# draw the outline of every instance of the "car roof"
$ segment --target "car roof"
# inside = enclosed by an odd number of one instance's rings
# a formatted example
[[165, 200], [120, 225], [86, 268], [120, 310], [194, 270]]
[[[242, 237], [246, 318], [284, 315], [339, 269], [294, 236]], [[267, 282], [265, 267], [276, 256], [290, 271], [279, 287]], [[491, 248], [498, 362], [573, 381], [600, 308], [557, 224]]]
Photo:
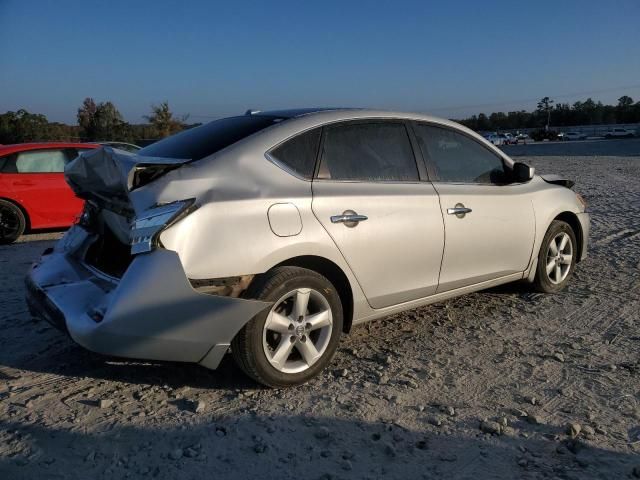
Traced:
[[278, 110], [267, 110], [269, 111], [253, 110], [249, 109], [246, 113], [247, 115], [268, 116], [286, 119], [293, 118], [314, 113], [330, 111], [359, 110], [363, 110], [363, 109], [340, 107], [313, 107], [309, 108], [286, 109]]
[[[283, 110], [259, 111], [254, 111], [248, 110], [246, 114], [250, 115], [267, 116], [274, 117], [296, 121], [304, 119], [315, 120], [319, 123], [327, 123], [335, 121], [366, 119], [398, 119], [424, 121], [446, 125], [470, 131], [462, 125], [453, 121], [420, 113], [360, 108], [338, 107], [332, 108], [306, 108]], [[291, 123], [289, 121], [282, 123]]]
[[3, 155], [21, 151], [54, 148], [85, 148], [90, 149], [97, 148], [101, 145], [91, 143], [73, 142], [35, 142], [31, 143], [27, 143], [4, 145], [0, 145], [0, 155]]

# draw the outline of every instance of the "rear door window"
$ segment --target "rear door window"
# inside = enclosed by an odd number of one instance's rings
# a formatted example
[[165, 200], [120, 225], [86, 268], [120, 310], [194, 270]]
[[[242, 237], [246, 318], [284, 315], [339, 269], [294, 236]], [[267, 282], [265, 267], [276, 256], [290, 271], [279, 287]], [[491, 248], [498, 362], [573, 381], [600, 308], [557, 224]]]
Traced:
[[28, 151], [19, 152], [14, 155], [12, 160], [8, 161], [4, 170], [12, 170], [12, 173], [62, 173], [69, 158], [66, 150], [30, 150]]
[[276, 163], [280, 163], [287, 169], [291, 170], [293, 173], [306, 179], [310, 179], [313, 177], [322, 128], [317, 128], [300, 134], [278, 146], [268, 154]]
[[447, 128], [417, 123], [415, 127], [416, 138], [424, 156], [435, 173], [436, 179], [441, 182], [458, 183], [496, 184], [504, 183], [506, 177], [502, 158], [477, 141], [463, 134]]
[[419, 175], [409, 137], [404, 122], [351, 122], [326, 127], [322, 147], [321, 163], [317, 178], [324, 179], [358, 181], [419, 181]]

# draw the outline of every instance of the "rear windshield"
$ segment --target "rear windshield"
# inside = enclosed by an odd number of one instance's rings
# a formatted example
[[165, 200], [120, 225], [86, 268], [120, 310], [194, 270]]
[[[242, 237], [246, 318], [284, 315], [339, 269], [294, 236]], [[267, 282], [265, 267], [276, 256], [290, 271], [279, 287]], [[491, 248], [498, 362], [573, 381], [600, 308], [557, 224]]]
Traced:
[[138, 151], [137, 155], [171, 158], [198, 160], [219, 151], [236, 142], [276, 123], [282, 119], [278, 117], [262, 116], [248, 116], [230, 117], [214, 121], [207, 124], [184, 131], [154, 143]]

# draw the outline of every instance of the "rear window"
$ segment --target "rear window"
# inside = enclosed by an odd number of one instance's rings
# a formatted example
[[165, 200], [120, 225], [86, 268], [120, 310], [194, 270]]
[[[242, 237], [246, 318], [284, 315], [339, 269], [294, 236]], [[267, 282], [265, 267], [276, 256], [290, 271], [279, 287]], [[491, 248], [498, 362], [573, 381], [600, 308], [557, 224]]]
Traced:
[[171, 158], [198, 160], [217, 152], [245, 138], [278, 122], [282, 118], [265, 116], [248, 116], [230, 117], [214, 121], [207, 124], [184, 131], [150, 145], [138, 151], [138, 155]]

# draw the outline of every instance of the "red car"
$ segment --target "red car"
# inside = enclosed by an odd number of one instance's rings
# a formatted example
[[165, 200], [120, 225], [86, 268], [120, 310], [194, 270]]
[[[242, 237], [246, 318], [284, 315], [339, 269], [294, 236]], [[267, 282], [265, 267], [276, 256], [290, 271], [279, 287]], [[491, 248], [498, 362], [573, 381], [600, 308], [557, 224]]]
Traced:
[[0, 145], [0, 244], [13, 243], [23, 232], [44, 229], [69, 227], [83, 209], [83, 201], [76, 197], [64, 179], [64, 165], [75, 157], [82, 151], [100, 147], [96, 144], [70, 143], [31, 143], [31, 144]]

